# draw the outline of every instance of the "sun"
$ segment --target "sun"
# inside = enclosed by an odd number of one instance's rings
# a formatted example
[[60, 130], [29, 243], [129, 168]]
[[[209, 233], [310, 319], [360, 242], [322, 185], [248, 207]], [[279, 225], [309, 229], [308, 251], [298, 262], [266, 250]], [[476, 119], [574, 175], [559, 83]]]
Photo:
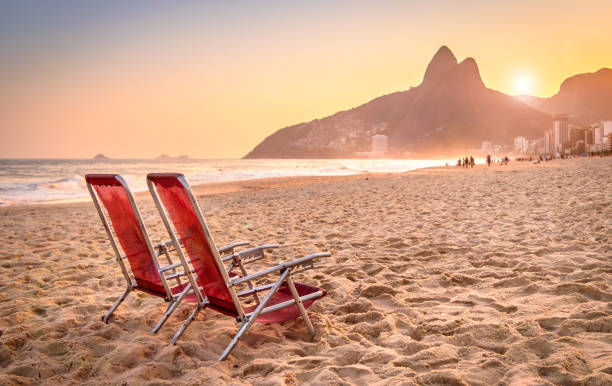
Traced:
[[513, 93], [517, 95], [526, 95], [532, 93], [533, 89], [533, 81], [531, 76], [527, 74], [519, 74], [514, 78], [513, 85]]

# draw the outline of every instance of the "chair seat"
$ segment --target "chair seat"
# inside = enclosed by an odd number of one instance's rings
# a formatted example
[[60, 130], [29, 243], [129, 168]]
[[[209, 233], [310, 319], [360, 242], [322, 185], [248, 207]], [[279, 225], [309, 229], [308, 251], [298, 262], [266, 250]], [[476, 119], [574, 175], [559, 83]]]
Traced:
[[[268, 313], [259, 316], [256, 320], [256, 322], [263, 323], [281, 323], [296, 318], [301, 315], [298, 306], [294, 305]], [[285, 282], [283, 284], [270, 300], [266, 306], [273, 306], [273, 305], [294, 299], [289, 288]], [[294, 283], [297, 291], [300, 297], [320, 291], [324, 294], [320, 297], [326, 296], [326, 291], [320, 288], [298, 283]], [[306, 310], [319, 298], [302, 302]], [[247, 314], [255, 310], [257, 305], [244, 307], [244, 312]]]
[[[137, 284], [134, 289], [154, 296], [162, 298], [166, 298], [166, 293], [162, 286], [143, 285], [143, 283], [137, 280]], [[171, 288], [170, 289], [173, 295], [178, 294], [183, 291], [185, 287], [190, 283], [184, 281], [182, 284]], [[189, 295], [184, 299], [186, 300], [193, 295]], [[195, 302], [195, 296], [193, 296], [193, 300], [188, 300]]]
[[[183, 300], [183, 301], [190, 302], [194, 303], [197, 302], [197, 298], [195, 294], [194, 293], [187, 295]], [[172, 293], [175, 294], [180, 293], [185, 287], [188, 283], [184, 283], [180, 286], [177, 286], [173, 288], [171, 288]], [[230, 272], [228, 273], [230, 278], [239, 277], [240, 275], [234, 272]]]

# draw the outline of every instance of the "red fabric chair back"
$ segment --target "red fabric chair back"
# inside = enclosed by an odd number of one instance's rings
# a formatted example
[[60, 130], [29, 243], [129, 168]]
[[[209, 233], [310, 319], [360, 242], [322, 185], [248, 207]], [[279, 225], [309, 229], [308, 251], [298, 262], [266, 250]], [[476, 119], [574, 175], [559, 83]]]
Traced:
[[233, 316], [239, 315], [229, 292], [223, 275], [220, 270], [215, 258], [214, 243], [205, 223], [200, 223], [198, 216], [199, 208], [192, 204], [188, 186], [182, 174], [174, 173], [154, 173], [148, 175], [147, 179], [154, 184], [157, 193], [173, 225], [176, 232], [181, 239], [196, 274], [198, 283], [203, 287], [203, 291], [210, 303], [209, 307], [226, 314]]
[[138, 287], [144, 291], [165, 297], [166, 293], [146, 242], [148, 236], [144, 234], [135, 211], [130, 201], [134, 199], [118, 175], [110, 174], [91, 174], [86, 176], [86, 180], [95, 190], [99, 199], [106, 209], [109, 218], [116, 238], [126, 256]]

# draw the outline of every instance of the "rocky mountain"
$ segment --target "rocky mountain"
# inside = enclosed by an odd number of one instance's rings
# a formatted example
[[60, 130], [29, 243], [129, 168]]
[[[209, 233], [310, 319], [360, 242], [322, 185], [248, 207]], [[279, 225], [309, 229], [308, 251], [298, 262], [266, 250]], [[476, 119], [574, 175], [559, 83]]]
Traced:
[[603, 68], [594, 73], [586, 73], [573, 76], [565, 80], [561, 85], [559, 92], [550, 98], [541, 98], [529, 96], [519, 96], [518, 98], [525, 103], [537, 109], [550, 114], [564, 113], [568, 115], [570, 120], [576, 123], [587, 125], [602, 120], [612, 120], [612, 69], [607, 68]]
[[375, 134], [386, 134], [389, 141], [389, 155], [410, 157], [453, 156], [470, 148], [480, 147], [481, 141], [488, 140], [502, 144], [510, 144], [513, 137], [521, 135], [532, 138], [539, 137], [552, 123], [551, 116], [536, 110], [517, 99], [486, 87], [482, 81], [475, 59], [468, 58], [459, 63], [447, 47], [443, 46], [436, 53], [427, 68], [422, 82], [419, 86], [380, 97], [358, 107], [320, 119], [283, 128], [268, 137], [253, 149], [245, 158], [319, 158], [354, 157], [356, 152], [370, 151], [371, 145], [371, 136]]

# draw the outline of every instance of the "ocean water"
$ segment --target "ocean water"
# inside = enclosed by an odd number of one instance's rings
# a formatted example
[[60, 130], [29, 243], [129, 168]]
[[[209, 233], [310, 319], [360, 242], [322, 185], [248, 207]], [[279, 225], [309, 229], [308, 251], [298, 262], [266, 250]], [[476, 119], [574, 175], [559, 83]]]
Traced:
[[447, 160], [394, 160], [376, 159], [292, 160], [201, 160], [179, 161], [129, 160], [86, 160], [64, 159], [0, 159], [0, 206], [20, 204], [35, 204], [68, 201], [76, 201], [90, 199], [83, 176], [90, 173], [121, 173], [133, 192], [147, 190], [145, 180], [146, 174], [153, 172], [176, 172], [183, 173], [191, 185], [207, 183], [276, 177], [299, 176], [327, 176], [348, 175], [372, 172], [402, 172], [424, 167], [444, 165]]

